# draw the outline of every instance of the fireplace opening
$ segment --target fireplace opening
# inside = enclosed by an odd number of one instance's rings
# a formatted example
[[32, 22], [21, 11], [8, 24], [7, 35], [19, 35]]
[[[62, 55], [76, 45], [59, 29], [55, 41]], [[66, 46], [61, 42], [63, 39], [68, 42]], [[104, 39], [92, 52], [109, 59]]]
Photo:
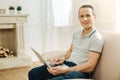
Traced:
[[16, 39], [16, 28], [15, 27], [13, 28], [6, 28], [2, 29], [4, 28], [0, 29], [0, 58], [5, 58], [12, 57], [16, 57], [17, 56], [17, 52], [16, 48], [17, 50]]
[[0, 58], [9, 58], [17, 56], [16, 55], [13, 51], [9, 49], [2, 46], [0, 46]]

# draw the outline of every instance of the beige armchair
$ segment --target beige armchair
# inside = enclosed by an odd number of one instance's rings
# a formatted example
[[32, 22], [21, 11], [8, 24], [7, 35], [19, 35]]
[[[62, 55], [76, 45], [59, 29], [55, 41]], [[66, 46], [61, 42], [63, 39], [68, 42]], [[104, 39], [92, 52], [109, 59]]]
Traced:
[[[94, 76], [93, 76], [95, 80], [120, 80], [120, 61], [119, 63], [120, 59], [120, 47], [119, 49], [120, 45], [120, 35], [119, 33], [115, 33], [107, 32], [102, 31], [101, 33], [105, 41], [104, 47], [103, 50], [102, 55], [96, 69]], [[64, 55], [65, 51], [49, 51], [51, 52], [47, 52], [43, 54], [44, 59], [45, 58], [48, 59], [55, 57], [60, 57]], [[94, 80], [92, 79], [66, 79], [69, 80]]]

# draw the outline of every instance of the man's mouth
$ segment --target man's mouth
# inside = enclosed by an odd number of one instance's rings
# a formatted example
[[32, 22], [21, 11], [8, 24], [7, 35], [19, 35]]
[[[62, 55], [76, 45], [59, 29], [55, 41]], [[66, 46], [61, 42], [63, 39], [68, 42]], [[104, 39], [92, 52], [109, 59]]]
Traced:
[[88, 22], [83, 22], [83, 25], [88, 25], [90, 23]]

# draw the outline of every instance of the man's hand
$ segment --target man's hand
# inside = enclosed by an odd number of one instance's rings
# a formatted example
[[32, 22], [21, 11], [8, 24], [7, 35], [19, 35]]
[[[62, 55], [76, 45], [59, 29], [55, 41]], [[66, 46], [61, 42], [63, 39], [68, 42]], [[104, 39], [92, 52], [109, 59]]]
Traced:
[[52, 65], [56, 65], [63, 64], [63, 62], [66, 60], [63, 58], [54, 58], [56, 59], [51, 59], [50, 62]]
[[54, 75], [54, 76], [58, 75], [63, 74], [65, 73], [65, 69], [58, 66], [57, 67], [47, 68], [47, 69], [49, 72], [50, 73]]

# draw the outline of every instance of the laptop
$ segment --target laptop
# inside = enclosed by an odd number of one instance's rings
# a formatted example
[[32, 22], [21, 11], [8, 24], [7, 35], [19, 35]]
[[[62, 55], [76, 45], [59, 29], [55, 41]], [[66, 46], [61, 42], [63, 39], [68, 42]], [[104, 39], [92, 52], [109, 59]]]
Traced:
[[31, 47], [32, 50], [41, 62], [42, 62], [46, 65], [47, 65], [48, 68], [55, 67], [55, 66], [59, 66], [63, 68], [68, 68], [70, 67], [65, 64], [55, 65], [50, 64], [50, 62], [49, 61], [44, 59], [36, 50]]

